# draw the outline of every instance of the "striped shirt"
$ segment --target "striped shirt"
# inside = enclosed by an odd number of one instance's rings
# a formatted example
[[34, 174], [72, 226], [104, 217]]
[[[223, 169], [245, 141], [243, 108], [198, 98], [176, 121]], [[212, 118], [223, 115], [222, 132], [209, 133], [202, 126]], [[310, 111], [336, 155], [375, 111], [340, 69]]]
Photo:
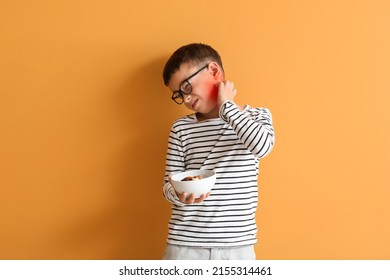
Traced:
[[[169, 136], [167, 153], [165, 178], [163, 186], [163, 196], [172, 203], [172, 214], [169, 222], [167, 243], [171, 244], [188, 246], [209, 247], [239, 246], [256, 244], [257, 238], [257, 230], [255, 216], [258, 200], [258, 191], [257, 182], [259, 170], [259, 160], [270, 152], [274, 144], [274, 132], [271, 113], [267, 108], [253, 108], [247, 105], [241, 112], [235, 103], [228, 101], [221, 106], [220, 112], [220, 118], [210, 119], [198, 122], [194, 114], [180, 118], [173, 123]], [[180, 202], [177, 195], [168, 180], [168, 176], [183, 171], [197, 169], [215, 170], [217, 178], [210, 196], [202, 202], [187, 205]]]

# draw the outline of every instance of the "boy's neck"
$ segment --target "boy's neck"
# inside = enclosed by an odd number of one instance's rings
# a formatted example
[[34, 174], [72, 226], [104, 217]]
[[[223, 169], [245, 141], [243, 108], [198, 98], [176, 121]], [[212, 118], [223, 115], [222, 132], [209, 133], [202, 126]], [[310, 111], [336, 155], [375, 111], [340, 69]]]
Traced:
[[207, 113], [204, 113], [196, 112], [196, 114], [195, 114], [198, 121], [202, 121], [210, 119], [219, 118], [219, 107], [217, 106], [215, 106], [214, 109]]
[[210, 119], [219, 118], [219, 113], [217, 112], [218, 113], [211, 112], [207, 114], [202, 114], [198, 112], [195, 114], [198, 121], [202, 121]]

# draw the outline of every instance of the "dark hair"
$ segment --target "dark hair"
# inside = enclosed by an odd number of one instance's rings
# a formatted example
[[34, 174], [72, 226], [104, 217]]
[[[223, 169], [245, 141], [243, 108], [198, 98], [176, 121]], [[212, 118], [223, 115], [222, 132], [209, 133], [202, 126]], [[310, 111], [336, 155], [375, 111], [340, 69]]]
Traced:
[[199, 43], [193, 43], [191, 44], [185, 45], [176, 50], [171, 56], [166, 63], [163, 72], [163, 76], [164, 84], [168, 85], [172, 75], [178, 70], [183, 63], [196, 64], [206, 61], [213, 61], [219, 64], [223, 71], [222, 61], [220, 55], [210, 46], [205, 44]]

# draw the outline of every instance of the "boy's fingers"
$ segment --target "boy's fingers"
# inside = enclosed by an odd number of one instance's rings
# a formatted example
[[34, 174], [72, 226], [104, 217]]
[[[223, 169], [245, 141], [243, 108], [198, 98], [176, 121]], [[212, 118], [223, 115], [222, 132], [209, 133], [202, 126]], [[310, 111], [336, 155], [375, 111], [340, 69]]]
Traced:
[[195, 199], [195, 195], [192, 193], [191, 195], [186, 198], [186, 202], [184, 203], [190, 204], [194, 203]]
[[207, 194], [202, 194], [200, 197], [196, 198], [195, 199], [195, 195], [193, 193], [189, 195], [187, 195], [187, 193], [182, 192], [184, 193], [179, 194], [179, 200], [183, 203], [188, 204], [199, 203], [203, 201], [205, 199], [210, 196], [210, 192], [206, 193]]
[[199, 198], [195, 199], [195, 201], [193, 202], [198, 203], [200, 203], [201, 202], [210, 196], [210, 192], [209, 192], [205, 194], [202, 194]]
[[186, 201], [187, 193], [183, 192], [184, 193], [179, 194], [179, 197], [178, 195], [180, 202], [185, 203]]
[[224, 82], [219, 82], [215, 85], [219, 88], [221, 87], [224, 86]]
[[197, 203], [198, 203], [202, 202], [205, 198], [205, 194], [202, 194], [200, 197], [196, 198], [194, 202]]

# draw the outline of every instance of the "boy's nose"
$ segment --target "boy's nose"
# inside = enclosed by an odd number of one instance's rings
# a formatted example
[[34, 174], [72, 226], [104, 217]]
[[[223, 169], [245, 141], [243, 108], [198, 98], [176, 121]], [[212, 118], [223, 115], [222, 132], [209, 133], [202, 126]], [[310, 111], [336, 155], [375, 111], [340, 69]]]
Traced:
[[191, 94], [187, 94], [189, 95], [184, 96], [184, 101], [186, 104], [190, 104], [191, 98]]

